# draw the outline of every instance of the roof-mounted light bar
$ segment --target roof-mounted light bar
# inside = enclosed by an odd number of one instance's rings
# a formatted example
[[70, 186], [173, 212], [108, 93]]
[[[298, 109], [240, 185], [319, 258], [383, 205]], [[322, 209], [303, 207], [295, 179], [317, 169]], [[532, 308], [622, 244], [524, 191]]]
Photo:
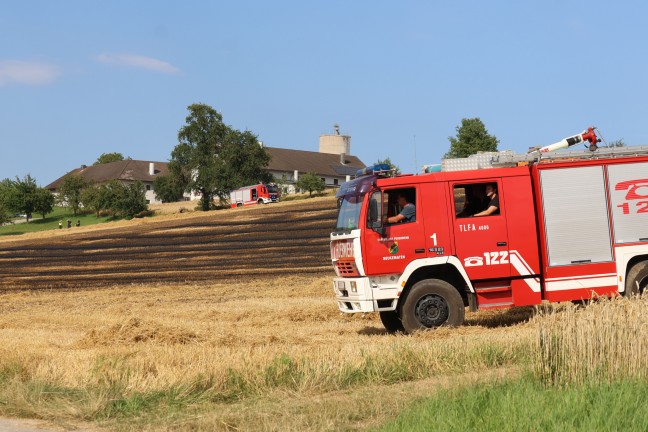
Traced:
[[360, 177], [366, 175], [375, 174], [383, 172], [387, 172], [391, 170], [390, 166], [387, 164], [377, 164], [375, 165], [366, 167], [357, 171], [355, 175], [356, 177]]

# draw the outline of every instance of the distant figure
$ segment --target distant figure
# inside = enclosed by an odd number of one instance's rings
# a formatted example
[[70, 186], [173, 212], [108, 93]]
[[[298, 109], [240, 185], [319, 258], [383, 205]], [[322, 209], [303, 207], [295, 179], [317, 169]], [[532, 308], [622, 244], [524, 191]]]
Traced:
[[76, 227], [80, 227], [80, 220], [77, 220], [76, 225]]
[[71, 228], [72, 224], [72, 222], [69, 218], [67, 221], [67, 228]]
[[59, 229], [62, 229], [63, 226], [62, 221], [59, 221], [59, 225], [58, 223]]

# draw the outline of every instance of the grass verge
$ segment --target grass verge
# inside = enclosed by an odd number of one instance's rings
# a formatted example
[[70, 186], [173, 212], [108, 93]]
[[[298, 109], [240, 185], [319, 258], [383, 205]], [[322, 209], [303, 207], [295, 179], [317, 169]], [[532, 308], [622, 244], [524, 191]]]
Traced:
[[377, 430], [384, 432], [397, 431], [521, 431], [589, 431], [644, 430], [648, 424], [648, 407], [643, 400], [648, 391], [648, 381], [623, 381], [608, 383], [585, 383], [565, 388], [547, 387], [541, 382], [529, 375], [522, 378], [489, 386], [455, 390], [443, 390], [433, 397], [422, 401], [401, 413], [395, 420], [387, 423]]

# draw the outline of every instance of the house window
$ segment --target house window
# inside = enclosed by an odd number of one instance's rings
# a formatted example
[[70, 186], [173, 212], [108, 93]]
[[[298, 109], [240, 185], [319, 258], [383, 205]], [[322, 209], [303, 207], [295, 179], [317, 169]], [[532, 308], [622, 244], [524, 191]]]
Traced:
[[338, 179], [333, 179], [333, 184], [337, 186], [339, 183]]

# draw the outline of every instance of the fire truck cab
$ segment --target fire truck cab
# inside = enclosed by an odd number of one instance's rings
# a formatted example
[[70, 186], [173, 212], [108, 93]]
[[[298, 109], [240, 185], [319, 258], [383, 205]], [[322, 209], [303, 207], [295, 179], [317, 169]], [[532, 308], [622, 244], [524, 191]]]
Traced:
[[[353, 180], [342, 185], [337, 195], [339, 208], [336, 229], [331, 235], [331, 257], [337, 276], [332, 284], [340, 311], [351, 313], [379, 312], [384, 326], [389, 332], [402, 331], [407, 332], [444, 325], [462, 325], [467, 306], [471, 311], [563, 301], [587, 300], [595, 296], [641, 294], [648, 285], [648, 147], [627, 148], [557, 153], [553, 155], [525, 155], [517, 160], [508, 152], [501, 157], [493, 156], [488, 168], [385, 177], [384, 167], [370, 168]], [[388, 224], [388, 219], [400, 212], [398, 196], [403, 196], [416, 208], [414, 220]], [[498, 199], [497, 212], [477, 217], [493, 203], [494, 195]]]

